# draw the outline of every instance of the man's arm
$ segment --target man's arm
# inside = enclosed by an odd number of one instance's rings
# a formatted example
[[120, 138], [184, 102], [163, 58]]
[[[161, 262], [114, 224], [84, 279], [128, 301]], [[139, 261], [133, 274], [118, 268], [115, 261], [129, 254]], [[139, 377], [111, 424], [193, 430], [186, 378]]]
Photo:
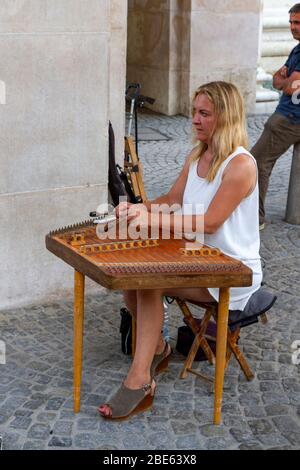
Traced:
[[283, 84], [282, 90], [284, 94], [291, 96], [295, 93], [297, 93], [300, 89], [300, 72], [296, 71], [294, 71], [291, 75], [291, 76], [286, 79], [285, 80]]
[[288, 69], [286, 65], [285, 65], [282, 67], [274, 74], [273, 79], [273, 87], [276, 89], [281, 91], [283, 88], [284, 83], [285, 81], [288, 77]]
[[297, 93], [300, 89], [300, 71], [294, 71], [288, 78], [288, 69], [285, 65], [276, 72], [273, 78], [273, 87], [278, 90], [283, 91], [284, 94], [291, 96], [296, 92]]

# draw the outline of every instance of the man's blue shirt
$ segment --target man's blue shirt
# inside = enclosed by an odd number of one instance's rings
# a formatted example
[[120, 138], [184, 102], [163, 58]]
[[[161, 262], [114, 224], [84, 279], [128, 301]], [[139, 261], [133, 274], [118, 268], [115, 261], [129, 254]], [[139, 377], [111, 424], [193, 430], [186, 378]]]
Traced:
[[[294, 104], [292, 100], [292, 96], [283, 93], [280, 100], [275, 112], [281, 114], [289, 119], [293, 123], [300, 124], [300, 104]], [[300, 42], [291, 52], [286, 63], [285, 64], [288, 68], [288, 77], [295, 71], [300, 72]], [[300, 101], [300, 91], [296, 93], [296, 97], [297, 101]]]

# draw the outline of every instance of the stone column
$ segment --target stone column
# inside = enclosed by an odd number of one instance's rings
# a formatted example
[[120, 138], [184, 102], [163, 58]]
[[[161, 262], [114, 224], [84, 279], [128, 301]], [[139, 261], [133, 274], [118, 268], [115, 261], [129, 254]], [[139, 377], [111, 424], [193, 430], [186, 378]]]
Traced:
[[[117, 130], [122, 128], [124, 109], [124, 86], [121, 78], [110, 82], [110, 71], [118, 70], [118, 77], [125, 77], [124, 61], [126, 41], [117, 42], [115, 38], [126, 24], [126, 0], [89, 0], [88, 9], [86, 0], [2, 0], [0, 4], [0, 40], [1, 62], [0, 81], [5, 84], [6, 95], [5, 104], [0, 104], [1, 137], [0, 142], [1, 161], [0, 184], [0, 219], [1, 233], [0, 254], [1, 262], [0, 309], [50, 298], [72, 292], [73, 278], [72, 269], [45, 250], [44, 235], [53, 229], [87, 219], [90, 211], [107, 200], [108, 158], [108, 121], [111, 109], [115, 111], [112, 116]], [[120, 148], [123, 137], [123, 129], [118, 142]], [[120, 11], [121, 18], [114, 14], [116, 10]], [[111, 59], [112, 49], [115, 64]]]
[[286, 212], [286, 221], [291, 224], [300, 225], [300, 187], [299, 183], [300, 177], [300, 144], [295, 144], [294, 149], [290, 177], [287, 205]]
[[235, 0], [229, 1], [217, 0], [213, 2], [209, 0], [191, 0], [191, 40], [190, 63], [190, 97], [198, 86], [206, 82], [217, 80], [229, 81], [237, 85], [243, 93], [248, 111], [253, 111], [255, 104], [256, 74], [258, 59], [259, 45], [260, 17], [262, 5], [261, 0]]
[[195, 90], [199, 85], [211, 80], [224, 80], [231, 81], [238, 85], [245, 97], [249, 112], [254, 109], [256, 73], [258, 58], [260, 16], [263, 0], [217, 0], [213, 2], [206, 0], [129, 0], [128, 41], [128, 81], [142, 82], [144, 94], [150, 94], [157, 99], [154, 109], [166, 114], [184, 113], [190, 115], [190, 100]]
[[272, 75], [284, 64], [293, 47], [297, 46], [297, 41], [294, 40], [291, 34], [289, 24], [289, 16], [288, 12], [293, 5], [298, 2], [294, 0], [263, 0], [264, 5], [263, 16], [263, 23], [262, 46], [260, 64], [266, 72]]
[[[295, 4], [295, 0], [263, 0], [263, 7], [261, 42], [259, 65], [257, 72], [257, 83], [256, 100], [259, 104], [256, 109], [268, 112], [270, 108], [263, 103], [275, 101], [277, 102], [280, 96], [280, 93], [272, 89], [273, 74], [284, 64], [292, 48], [297, 44], [292, 37], [289, 26], [289, 17], [288, 10]], [[278, 104], [274, 103], [274, 107]]]
[[[109, 0], [110, 10], [110, 40], [109, 71], [108, 86], [109, 84], [109, 118], [112, 123], [114, 130], [116, 142], [116, 146], [115, 150], [116, 156], [116, 160], [123, 165], [124, 153], [125, 117], [125, 100], [126, 78], [126, 63], [127, 41], [127, 0]], [[97, 0], [101, 3], [103, 0]]]
[[128, 21], [128, 50], [127, 73], [127, 82], [137, 82], [142, 84], [142, 93], [155, 98], [157, 102], [150, 108], [168, 115], [179, 113], [181, 104], [181, 80], [182, 60], [185, 60], [189, 52], [189, 21], [187, 26], [187, 19], [190, 13], [190, 0], [129, 0]]

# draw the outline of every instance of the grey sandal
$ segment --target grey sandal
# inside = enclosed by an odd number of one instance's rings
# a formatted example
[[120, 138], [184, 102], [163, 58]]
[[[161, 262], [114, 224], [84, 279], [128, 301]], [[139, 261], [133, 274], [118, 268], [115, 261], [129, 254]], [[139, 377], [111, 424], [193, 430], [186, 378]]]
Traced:
[[[146, 384], [139, 389], [134, 390], [127, 388], [123, 383], [121, 386], [109, 403], [108, 403], [99, 407], [98, 410], [102, 417], [109, 420], [125, 420], [136, 414], [147, 410], [152, 407], [156, 385], [153, 379], [152, 383]], [[105, 415], [101, 410], [102, 406], [108, 406], [111, 411], [111, 415]]]

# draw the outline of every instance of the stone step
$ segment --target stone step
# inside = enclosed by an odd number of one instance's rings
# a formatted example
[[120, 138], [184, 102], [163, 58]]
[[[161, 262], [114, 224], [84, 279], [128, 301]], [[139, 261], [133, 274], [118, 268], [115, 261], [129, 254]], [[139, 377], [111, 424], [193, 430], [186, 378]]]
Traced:
[[262, 66], [264, 70], [273, 75], [277, 70], [284, 65], [287, 59], [287, 55], [283, 56], [278, 56], [262, 57], [260, 61], [260, 65]]
[[281, 57], [285, 56], [287, 58], [289, 54], [293, 48], [294, 47], [293, 42], [287, 41], [273, 41], [271, 42], [267, 42], [263, 43], [262, 48], [262, 57]]
[[275, 91], [267, 89], [262, 87], [258, 87], [256, 91], [256, 102], [265, 102], [278, 101], [279, 99], [279, 93], [278, 93]]

